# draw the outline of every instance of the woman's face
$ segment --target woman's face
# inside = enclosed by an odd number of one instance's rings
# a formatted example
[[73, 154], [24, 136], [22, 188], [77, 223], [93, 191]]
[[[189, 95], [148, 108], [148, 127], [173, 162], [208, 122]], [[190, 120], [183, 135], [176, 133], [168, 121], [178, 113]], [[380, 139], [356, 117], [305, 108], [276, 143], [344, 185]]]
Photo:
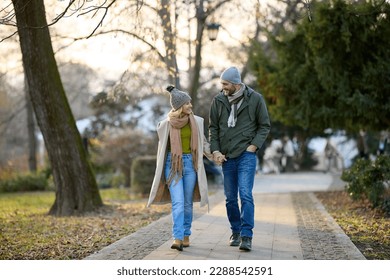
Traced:
[[185, 103], [182, 107], [182, 112], [183, 114], [187, 114], [188, 115], [192, 113], [192, 106], [191, 102], [189, 102]]

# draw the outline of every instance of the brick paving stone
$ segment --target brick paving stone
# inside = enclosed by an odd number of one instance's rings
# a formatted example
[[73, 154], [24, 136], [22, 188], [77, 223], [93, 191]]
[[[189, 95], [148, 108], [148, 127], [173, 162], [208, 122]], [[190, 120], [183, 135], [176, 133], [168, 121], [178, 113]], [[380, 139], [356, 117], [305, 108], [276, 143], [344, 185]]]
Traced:
[[330, 215], [325, 210], [323, 206], [318, 200], [313, 193], [305, 193], [301, 192], [292, 194], [293, 198], [294, 208], [297, 217], [299, 238], [300, 238], [304, 259], [327, 260], [342, 260], [365, 259], [361, 252], [356, 248]]
[[[254, 194], [256, 208], [255, 213], [255, 234], [253, 240], [253, 250], [249, 253], [242, 253], [235, 247], [228, 246], [227, 241], [231, 233], [227, 221], [222, 188], [211, 190], [216, 194], [209, 197], [212, 209], [208, 213], [206, 207], [200, 208], [198, 204], [194, 205], [194, 216], [193, 233], [191, 237], [191, 246], [182, 252], [170, 249], [171, 230], [172, 224], [170, 215], [165, 216], [132, 234], [87, 257], [86, 260], [130, 260], [153, 259], [183, 259], [187, 260], [206, 259], [246, 259], [305, 260], [361, 260], [365, 258], [325, 209], [313, 192], [328, 186], [328, 190], [334, 189], [335, 185], [329, 175], [319, 174], [290, 174], [283, 177], [275, 175], [256, 178], [256, 190]], [[310, 191], [304, 192], [299, 190], [310, 186]]]

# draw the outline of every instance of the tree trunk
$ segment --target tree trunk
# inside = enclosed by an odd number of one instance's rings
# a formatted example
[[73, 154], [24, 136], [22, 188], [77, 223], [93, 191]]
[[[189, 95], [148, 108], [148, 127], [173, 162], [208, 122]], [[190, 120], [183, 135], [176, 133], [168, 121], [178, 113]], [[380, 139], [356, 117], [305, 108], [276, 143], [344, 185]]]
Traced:
[[180, 88], [180, 80], [178, 71], [178, 67], [176, 57], [176, 35], [172, 23], [170, 13], [170, 0], [162, 0], [158, 9], [158, 13], [162, 21], [164, 37], [165, 51], [166, 49], [165, 63], [167, 67], [168, 71], [169, 83], [175, 85], [175, 87]]
[[45, 14], [44, 0], [12, 0], [14, 7], [18, 29], [25, 73], [28, 85], [28, 91], [38, 124], [43, 136], [52, 170], [56, 189], [56, 198], [54, 204], [50, 210], [49, 214], [60, 216], [65, 216], [77, 214], [92, 210], [102, 205], [102, 202], [92, 170], [90, 166], [65, 93], [55, 60]]
[[27, 118], [28, 141], [28, 145], [29, 155], [28, 160], [29, 168], [30, 172], [36, 172], [37, 170], [37, 162], [36, 153], [37, 147], [35, 131], [35, 126], [33, 109], [30, 98], [29, 98], [27, 81], [25, 76], [25, 96], [26, 100]]
[[203, 1], [200, 1], [199, 5], [196, 12], [197, 26], [196, 42], [195, 55], [195, 62], [191, 77], [191, 81], [189, 91], [192, 100], [191, 102], [194, 108], [196, 108], [198, 102], [197, 98], [197, 94], [199, 86], [200, 72], [202, 65], [202, 55], [201, 57], [202, 49], [202, 42], [204, 30], [205, 25], [207, 16], [204, 10]]

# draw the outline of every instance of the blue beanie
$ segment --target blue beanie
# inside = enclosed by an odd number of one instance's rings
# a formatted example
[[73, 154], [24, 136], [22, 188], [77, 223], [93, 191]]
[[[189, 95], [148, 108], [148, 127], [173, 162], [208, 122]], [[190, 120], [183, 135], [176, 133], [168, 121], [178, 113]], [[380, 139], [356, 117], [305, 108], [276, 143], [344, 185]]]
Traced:
[[221, 75], [220, 79], [223, 80], [227, 81], [234, 84], [241, 84], [241, 77], [239, 72], [237, 68], [235, 67], [230, 67], [226, 69], [225, 69]]

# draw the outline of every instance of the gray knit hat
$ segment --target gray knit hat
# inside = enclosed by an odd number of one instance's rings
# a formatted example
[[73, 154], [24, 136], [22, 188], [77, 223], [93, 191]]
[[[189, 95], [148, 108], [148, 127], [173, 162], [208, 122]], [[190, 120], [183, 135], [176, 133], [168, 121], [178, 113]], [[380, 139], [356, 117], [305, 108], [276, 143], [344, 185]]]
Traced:
[[170, 91], [170, 101], [171, 105], [174, 110], [177, 110], [186, 103], [192, 100], [188, 93], [181, 91], [174, 87], [174, 86], [171, 85], [166, 88], [166, 89], [169, 93]]
[[225, 69], [221, 75], [220, 79], [223, 80], [227, 81], [234, 84], [241, 84], [241, 76], [237, 68], [235, 67], [230, 67], [226, 69]]

